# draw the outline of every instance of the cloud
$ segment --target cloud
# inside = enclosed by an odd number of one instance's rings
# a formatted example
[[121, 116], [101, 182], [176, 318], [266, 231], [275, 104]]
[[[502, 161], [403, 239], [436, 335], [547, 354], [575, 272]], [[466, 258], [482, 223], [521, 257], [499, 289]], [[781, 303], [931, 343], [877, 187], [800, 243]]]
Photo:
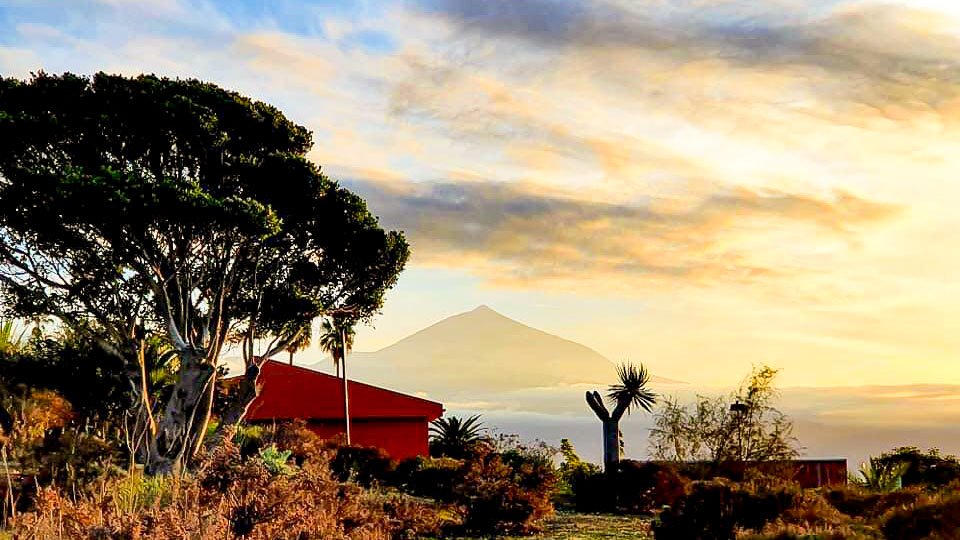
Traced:
[[[853, 103], [882, 108], [891, 103], [904, 103], [914, 109], [920, 104], [936, 109], [960, 95], [960, 36], [954, 30], [957, 21], [942, 13], [889, 4], [862, 2], [791, 2], [763, 3], [761, 9], [744, 2], [680, 2], [654, 3], [539, 0], [532, 2], [448, 0], [428, 0], [415, 4], [427, 14], [450, 23], [467, 46], [483, 47], [491, 40], [508, 40], [506, 48], [537, 49], [546, 68], [577, 55], [598, 60], [585, 68], [595, 76], [635, 88], [643, 88], [651, 82], [648, 66], [711, 68], [707, 78], [688, 80], [689, 87], [704, 84], [703, 99], [729, 99], [710, 80], [723, 77], [725, 71], [779, 73], [789, 76], [799, 75], [810, 83], [804, 91], [841, 108]], [[630, 59], [621, 65], [600, 59], [621, 56]], [[798, 95], [781, 94], [781, 105], [797, 100]], [[509, 57], [503, 63], [517, 62]]]
[[842, 191], [821, 197], [771, 191], [720, 188], [681, 209], [651, 202], [632, 205], [585, 201], [533, 186], [496, 183], [411, 183], [352, 181], [347, 184], [365, 197], [387, 226], [405, 230], [412, 237], [416, 263], [456, 267], [468, 266], [489, 282], [502, 285], [531, 286], [595, 283], [618, 290], [615, 281], [627, 286], [666, 280], [686, 281], [704, 284], [728, 281], [747, 281], [795, 272], [797, 268], [767, 264], [749, 252], [743, 240], [762, 235], [768, 227], [810, 227], [826, 236], [823, 241], [851, 241], [862, 227], [888, 220], [901, 210], [895, 205], [867, 200]]

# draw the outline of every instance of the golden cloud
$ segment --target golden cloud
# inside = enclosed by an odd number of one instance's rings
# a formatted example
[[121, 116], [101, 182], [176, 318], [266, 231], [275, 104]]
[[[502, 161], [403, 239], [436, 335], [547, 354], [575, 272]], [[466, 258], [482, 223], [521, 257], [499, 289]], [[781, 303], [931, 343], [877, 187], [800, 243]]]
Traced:
[[387, 226], [404, 229], [412, 239], [416, 263], [464, 268], [474, 271], [491, 284], [505, 286], [559, 286], [601, 282], [613, 289], [622, 288], [606, 281], [613, 280], [630, 287], [667, 280], [679, 283], [709, 284], [718, 282], [762, 280], [799, 271], [802, 265], [771, 264], [760, 254], [751, 252], [752, 243], [772, 228], [810, 230], [806, 242], [851, 242], [863, 227], [888, 220], [901, 210], [896, 205], [868, 200], [842, 191], [819, 197], [773, 191], [722, 188], [680, 211], [651, 204], [630, 205], [586, 201], [543, 191], [532, 186], [485, 183], [385, 183], [373, 181], [355, 181], [348, 184], [365, 198]]

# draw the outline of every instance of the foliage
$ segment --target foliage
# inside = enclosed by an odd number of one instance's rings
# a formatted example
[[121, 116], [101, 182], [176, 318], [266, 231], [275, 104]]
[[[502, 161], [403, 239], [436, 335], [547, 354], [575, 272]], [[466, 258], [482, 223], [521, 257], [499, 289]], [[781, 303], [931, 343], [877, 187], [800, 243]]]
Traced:
[[832, 487], [823, 491], [823, 498], [832, 506], [844, 514], [871, 519], [881, 516], [888, 511], [897, 507], [913, 505], [922, 499], [922, 492], [914, 488], [910, 488], [884, 493], [880, 493], [855, 485]]
[[419, 457], [402, 461], [397, 466], [394, 476], [394, 485], [411, 494], [450, 504], [459, 509], [460, 521], [459, 525], [447, 527], [450, 532], [470, 534], [526, 534], [539, 529], [544, 518], [553, 512], [551, 501], [556, 485], [556, 475], [551, 461], [543, 458], [547, 451], [543, 445], [525, 445], [517, 443], [513, 437], [504, 437], [498, 452], [495, 444], [481, 444], [465, 459]]
[[443, 502], [451, 502], [454, 498], [454, 488], [461, 477], [463, 461], [451, 458], [431, 458], [418, 456], [402, 460], [396, 467], [392, 482], [397, 487], [406, 492], [416, 496], [429, 498]]
[[901, 540], [917, 540], [933, 538], [940, 539], [947, 539], [956, 538], [960, 527], [960, 496], [955, 492], [949, 496], [941, 497], [937, 500], [911, 506], [901, 507], [892, 511], [884, 522], [882, 529], [886, 538]]
[[256, 425], [241, 424], [236, 427], [233, 437], [233, 441], [242, 456], [247, 457], [258, 455], [269, 444], [268, 442], [271, 438], [271, 433], [264, 426]]
[[366, 447], [355, 445], [345, 445], [336, 447], [334, 456], [330, 464], [334, 477], [343, 482], [352, 482], [365, 487], [369, 487], [389, 480], [396, 466], [383, 449], [375, 447]]
[[709, 540], [733, 538], [737, 529], [760, 529], [767, 523], [784, 514], [792, 505], [796, 496], [795, 490], [782, 488], [772, 489], [753, 489], [719, 480], [693, 483], [688, 494], [678, 499], [674, 505], [665, 509], [658, 517], [653, 526], [654, 537], [658, 540]]
[[265, 467], [271, 474], [280, 475], [288, 475], [293, 473], [293, 469], [288, 465], [292, 452], [289, 450], [279, 450], [274, 443], [261, 449], [258, 454]]
[[229, 539], [270, 540], [352, 539], [379, 540], [410, 538], [437, 533], [441, 522], [434, 507], [399, 496], [386, 498], [333, 480], [323, 459], [311, 459], [288, 475], [271, 474], [261, 458], [243, 459], [234, 444], [228, 442], [200, 459], [196, 472], [183, 478], [145, 479], [139, 475], [108, 482], [96, 493], [73, 499], [54, 489], [42, 490], [35, 510], [19, 516], [11, 523], [14, 536], [26, 540], [57, 538], [64, 540], [93, 540], [106, 539], [177, 540], [184, 538], [199, 540]]
[[542, 520], [554, 512], [550, 500], [555, 484], [555, 474], [536, 459], [527, 462], [508, 464], [501, 455], [482, 447], [461, 466], [459, 481], [454, 485], [452, 502], [464, 509], [464, 517], [459, 531], [471, 534], [526, 534], [539, 530]]
[[480, 415], [474, 415], [464, 419], [454, 416], [438, 419], [432, 422], [429, 428], [429, 443], [431, 457], [450, 457], [460, 459], [465, 457], [475, 450], [477, 446], [483, 439], [483, 433], [486, 429], [480, 419]]
[[349, 319], [342, 317], [332, 317], [323, 319], [321, 326], [321, 333], [319, 341], [319, 345], [321, 350], [330, 354], [334, 363], [338, 377], [341, 372], [341, 363], [346, 353], [352, 350], [355, 333], [355, 328]]
[[915, 447], [900, 447], [884, 453], [877, 460], [881, 465], [886, 466], [898, 463], [903, 463], [907, 465], [901, 477], [903, 486], [910, 486], [919, 485], [935, 487], [941, 487], [960, 479], [960, 460], [951, 455], [942, 455], [938, 449], [934, 448], [924, 452]]
[[573, 506], [579, 510], [583, 510], [592, 505], [596, 500], [588, 485], [592, 478], [600, 476], [602, 472], [600, 467], [592, 463], [586, 462], [581, 459], [569, 439], [561, 439], [559, 451], [562, 457], [557, 473], [558, 480], [557, 497], [562, 504]]
[[609, 402], [615, 409], [624, 405], [628, 415], [634, 407], [640, 408], [650, 413], [656, 401], [656, 394], [646, 388], [650, 380], [649, 373], [642, 364], [638, 367], [630, 363], [618, 365], [617, 371], [618, 382], [610, 386], [606, 396]]
[[643, 462], [632, 460], [623, 460], [620, 465], [613, 488], [616, 494], [616, 511], [624, 513], [652, 513], [672, 504], [685, 495], [690, 481], [681, 475], [674, 464], [658, 462]]
[[[793, 423], [772, 405], [776, 392], [774, 385], [776, 370], [763, 366], [755, 369], [730, 399], [699, 397], [692, 407], [682, 405], [673, 399], [664, 400], [661, 409], [654, 414], [655, 426], [650, 435], [650, 451], [654, 459], [669, 461], [708, 461], [716, 463], [731, 461], [771, 461], [792, 459], [799, 454], [796, 440], [793, 436]], [[731, 404], [737, 404], [732, 411]]]
[[[53, 317], [72, 329], [89, 334], [105, 351], [121, 362], [149, 422], [151, 471], [166, 472], [197, 451], [209, 418], [217, 361], [230, 335], [241, 345], [247, 365], [245, 390], [223, 417], [223, 427], [237, 423], [246, 404], [255, 396], [260, 363], [298, 337], [295, 331], [319, 315], [344, 312], [356, 320], [368, 320], [381, 308], [384, 296], [407, 261], [408, 247], [401, 233], [383, 231], [361, 199], [324, 176], [306, 157], [312, 143], [309, 131], [288, 121], [277, 109], [203, 82], [143, 76], [128, 78], [100, 73], [90, 77], [40, 74], [26, 81], [0, 77], [0, 182], [0, 280], [7, 310], [24, 317]], [[156, 402], [139, 390], [145, 342], [159, 338], [180, 362], [169, 396]]]
[[119, 511], [129, 514], [135, 514], [155, 506], [170, 505], [173, 501], [178, 483], [172, 478], [157, 476], [153, 477], [144, 475], [136, 471], [108, 484], [113, 489], [114, 495], [112, 501]]
[[909, 463], [894, 461], [882, 461], [877, 458], [871, 457], [867, 463], [861, 463], [859, 470], [860, 477], [853, 476], [851, 479], [852, 482], [863, 487], [874, 491], [887, 492], [902, 488], [901, 478], [909, 467]]
[[309, 460], [329, 459], [330, 447], [330, 441], [325, 441], [308, 429], [304, 419], [281, 423], [276, 429], [273, 435], [273, 442], [280, 448], [291, 452], [291, 457], [298, 466]]

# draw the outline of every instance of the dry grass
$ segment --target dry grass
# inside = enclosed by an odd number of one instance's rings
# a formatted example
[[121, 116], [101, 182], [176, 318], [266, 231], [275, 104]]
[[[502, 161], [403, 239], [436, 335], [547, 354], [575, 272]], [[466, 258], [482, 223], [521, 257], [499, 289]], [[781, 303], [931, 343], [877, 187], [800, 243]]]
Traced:
[[606, 514], [588, 514], [565, 512], [559, 512], [545, 522], [545, 530], [541, 533], [531, 536], [505, 537], [501, 540], [650, 540], [654, 537], [650, 531], [650, 519], [633, 516], [622, 516]]

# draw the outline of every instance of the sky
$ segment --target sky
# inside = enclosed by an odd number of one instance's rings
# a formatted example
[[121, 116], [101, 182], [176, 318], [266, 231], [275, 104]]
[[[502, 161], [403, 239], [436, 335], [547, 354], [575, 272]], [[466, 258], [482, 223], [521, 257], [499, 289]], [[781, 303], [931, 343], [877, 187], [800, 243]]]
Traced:
[[372, 328], [360, 329], [355, 349], [374, 351], [444, 317], [484, 304], [527, 324], [584, 344], [611, 359], [641, 361], [662, 376], [709, 386], [733, 386], [758, 362], [781, 368], [780, 384], [790, 387], [846, 387], [860, 385], [960, 385], [960, 250], [956, 249], [960, 196], [960, 9], [953, 1], [729, 0], [474, 0], [211, 2], [184, 0], [0, 1], [0, 75], [26, 77], [32, 72], [153, 74], [204, 79], [275, 105], [315, 134], [311, 157], [329, 175], [363, 196], [385, 226], [406, 231], [414, 255]]

